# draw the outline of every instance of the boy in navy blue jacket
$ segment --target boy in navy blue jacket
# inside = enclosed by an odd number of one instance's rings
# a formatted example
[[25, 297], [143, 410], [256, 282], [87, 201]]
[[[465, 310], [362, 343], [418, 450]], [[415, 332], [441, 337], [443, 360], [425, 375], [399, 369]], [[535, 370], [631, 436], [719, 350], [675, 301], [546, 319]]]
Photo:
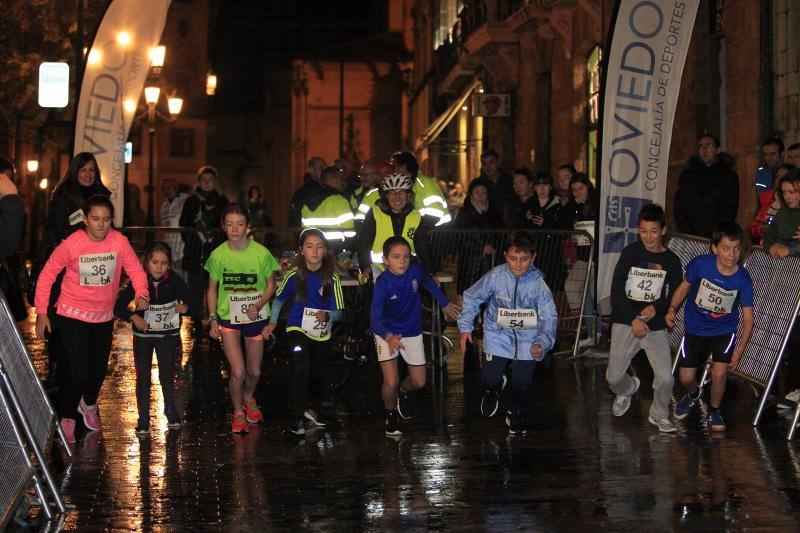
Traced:
[[[411, 264], [411, 248], [403, 237], [391, 237], [383, 243], [383, 259], [388, 269], [376, 279], [371, 311], [371, 328], [375, 336], [378, 358], [383, 376], [382, 395], [386, 413], [386, 435], [400, 435], [399, 417], [409, 418], [408, 393], [424, 387], [426, 383], [425, 355], [422, 334], [421, 285], [435, 297], [447, 317], [455, 319], [460, 311], [459, 307], [449, 301], [429, 275], [418, 264]], [[408, 367], [409, 375], [399, 384], [397, 356], [402, 356]]]

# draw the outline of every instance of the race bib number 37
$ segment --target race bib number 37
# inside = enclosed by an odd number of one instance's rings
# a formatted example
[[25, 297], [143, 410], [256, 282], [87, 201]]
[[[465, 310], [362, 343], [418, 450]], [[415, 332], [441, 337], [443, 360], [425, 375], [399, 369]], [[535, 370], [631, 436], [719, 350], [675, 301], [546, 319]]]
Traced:
[[729, 291], [724, 289], [705, 279], [702, 278], [695, 301], [695, 304], [699, 307], [718, 314], [728, 314], [732, 312], [738, 292], [737, 290]]
[[663, 288], [666, 272], [662, 270], [645, 269], [632, 267], [629, 272], [626, 282], [625, 289], [627, 297], [632, 300], [642, 302], [654, 302], [659, 299]]
[[112, 281], [116, 272], [117, 257], [115, 253], [111, 253], [80, 255], [79, 258], [79, 273], [81, 286], [102, 286], [109, 285]]
[[156, 305], [150, 304], [144, 315], [144, 319], [148, 327], [148, 331], [165, 331], [175, 329], [180, 326], [180, 319], [176, 309], [178, 305], [177, 300], [166, 304]]
[[302, 318], [301, 329], [308, 335], [315, 338], [322, 338], [327, 337], [330, 333], [331, 325], [329, 320], [321, 321], [317, 319], [317, 313], [320, 309], [304, 308]]
[[266, 320], [266, 310], [267, 306], [262, 307], [259, 311], [256, 320], [251, 320], [246, 313], [250, 305], [256, 303], [261, 298], [261, 294], [257, 293], [252, 293], [240, 294], [229, 294], [230, 321], [234, 324], [245, 324], [259, 321]]
[[536, 310], [532, 309], [513, 309], [499, 308], [497, 322], [498, 326], [503, 329], [521, 330], [534, 329], [537, 327], [538, 319]]

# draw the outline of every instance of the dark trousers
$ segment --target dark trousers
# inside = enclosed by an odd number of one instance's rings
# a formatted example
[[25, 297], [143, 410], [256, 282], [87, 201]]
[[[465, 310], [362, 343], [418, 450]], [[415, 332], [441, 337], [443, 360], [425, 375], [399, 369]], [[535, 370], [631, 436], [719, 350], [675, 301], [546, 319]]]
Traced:
[[318, 341], [312, 340], [302, 333], [297, 331], [288, 331], [287, 336], [287, 343], [294, 360], [294, 373], [292, 389], [293, 410], [296, 418], [302, 418], [306, 407], [315, 407], [319, 404], [323, 386], [321, 378], [323, 366], [327, 361], [329, 345], [330, 341]]
[[82, 397], [87, 405], [95, 405], [106, 374], [112, 341], [114, 321], [92, 323], [59, 316], [58, 326], [65, 357], [60, 361], [62, 381], [59, 391], [60, 401], [60, 413], [63, 418], [77, 418], [77, 408]]
[[[186, 304], [188, 305], [190, 316], [196, 321], [204, 316], [204, 302], [206, 291], [208, 284], [208, 278], [206, 272], [202, 271], [198, 272], [189, 270], [186, 272], [188, 283], [188, 291]], [[210, 312], [216, 313], [216, 309]]]
[[48, 309], [48, 316], [51, 326], [51, 330], [47, 337], [48, 368], [47, 379], [49, 388], [60, 386], [62, 373], [59, 372], [59, 365], [63, 365], [65, 360], [64, 349], [59, 329], [59, 318], [53, 309]]
[[159, 372], [159, 379], [163, 394], [165, 407], [174, 406], [174, 365], [176, 348], [180, 339], [180, 335], [167, 335], [156, 337], [146, 337], [134, 335], [133, 344], [136, 373], [136, 396], [139, 418], [149, 418], [150, 406], [151, 374], [152, 364], [152, 354], [155, 349]]
[[483, 355], [482, 382], [484, 389], [494, 391], [499, 393], [502, 385], [502, 378], [509, 364], [513, 363], [511, 367], [511, 377], [510, 384], [511, 394], [510, 409], [512, 413], [521, 414], [527, 404], [528, 396], [536, 361], [530, 360], [516, 360], [488, 355]]

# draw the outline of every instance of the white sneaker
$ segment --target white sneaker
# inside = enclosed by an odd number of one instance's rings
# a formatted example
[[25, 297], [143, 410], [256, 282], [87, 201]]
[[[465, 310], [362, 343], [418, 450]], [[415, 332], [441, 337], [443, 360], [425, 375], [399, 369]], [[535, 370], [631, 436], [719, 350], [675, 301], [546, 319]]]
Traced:
[[594, 347], [595, 345], [595, 341], [594, 337], [588, 337], [584, 339], [579, 341], [578, 345], [578, 349], [582, 349]]
[[619, 417], [624, 415], [630, 407], [632, 396], [637, 392], [640, 385], [640, 379], [634, 376], [633, 378], [635, 385], [634, 391], [629, 395], [617, 395], [613, 403], [612, 410], [612, 415]]
[[663, 433], [673, 433], [677, 431], [677, 426], [668, 418], [657, 420], [650, 415], [647, 420], [652, 424], [658, 427], [659, 431]]
[[800, 401], [800, 389], [796, 389], [789, 392], [783, 399], [778, 402], [777, 407], [779, 409], [794, 409]]

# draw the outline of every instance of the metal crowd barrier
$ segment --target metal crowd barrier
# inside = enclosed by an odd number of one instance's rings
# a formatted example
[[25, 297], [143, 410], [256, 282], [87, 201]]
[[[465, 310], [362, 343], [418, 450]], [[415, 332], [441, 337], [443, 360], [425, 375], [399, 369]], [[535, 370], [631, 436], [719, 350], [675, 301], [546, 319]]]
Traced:
[[[751, 336], [736, 370], [731, 374], [744, 379], [763, 390], [753, 420], [753, 426], [758, 425], [766, 404], [768, 396], [781, 365], [782, 358], [798, 313], [800, 309], [800, 259], [789, 257], [783, 260], [774, 259], [758, 247], [752, 247], [747, 255], [744, 266], [753, 280], [754, 298], [754, 324]], [[694, 257], [708, 253], [710, 241], [691, 236], [674, 235], [667, 245], [679, 256], [684, 267]], [[670, 336], [670, 342], [676, 353], [673, 363], [673, 373], [677, 366], [684, 334], [683, 305]], [[703, 384], [709, 369], [708, 364], [701, 379]], [[742, 323], [740, 319], [737, 335], [741, 338]], [[794, 423], [788, 432], [791, 439], [794, 428]]]
[[[13, 451], [8, 456], [3, 455], [2, 466], [11, 475], [28, 467], [34, 468], [32, 478], [44, 513], [50, 519], [53, 514], [49, 501], [45, 496], [43, 487], [39, 479], [39, 471], [43, 475], [53, 501], [59, 513], [64, 513], [66, 509], [48, 465], [47, 459], [54, 434], [58, 434], [61, 442], [68, 455], [72, 457], [72, 451], [57, 421], [56, 413], [52, 407], [37, 374], [24, 342], [14, 321], [4, 295], [0, 291], [0, 376], [0, 388], [3, 394], [4, 411], [11, 420], [18, 441], [31, 450], [36, 460], [35, 467], [30, 462], [30, 457], [26, 451], [26, 462], [20, 463], [15, 462]], [[1, 432], [3, 443], [13, 447], [13, 441], [9, 443], [7, 432]]]

